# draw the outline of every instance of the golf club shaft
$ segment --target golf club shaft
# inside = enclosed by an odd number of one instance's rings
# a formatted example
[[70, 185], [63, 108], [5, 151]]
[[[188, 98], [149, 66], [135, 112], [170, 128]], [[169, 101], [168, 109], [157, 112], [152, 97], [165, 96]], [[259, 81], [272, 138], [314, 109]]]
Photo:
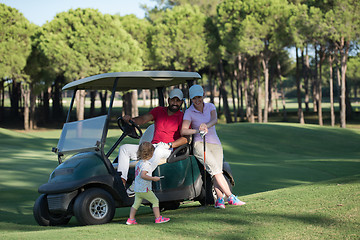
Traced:
[[204, 156], [204, 179], [205, 195], [205, 207], [207, 204], [207, 193], [206, 178], [207, 178], [206, 171], [206, 147], [205, 134], [203, 137]]

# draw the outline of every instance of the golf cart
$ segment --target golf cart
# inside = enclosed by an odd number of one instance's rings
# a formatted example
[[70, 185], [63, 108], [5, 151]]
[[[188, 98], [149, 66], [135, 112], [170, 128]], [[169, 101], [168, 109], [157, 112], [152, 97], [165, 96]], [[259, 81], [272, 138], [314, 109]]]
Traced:
[[[153, 124], [143, 134], [141, 129], [133, 122], [128, 123], [114, 115], [112, 109], [115, 99], [115, 93], [136, 89], [158, 89], [159, 104], [164, 106], [164, 88], [185, 83], [192, 84], [193, 81], [201, 78], [198, 73], [190, 72], [164, 71], [142, 71], [138, 72], [121, 72], [101, 74], [74, 81], [64, 86], [62, 90], [74, 90], [73, 96], [64, 126], [57, 147], [52, 150], [57, 154], [59, 164], [50, 175], [48, 182], [38, 187], [38, 192], [41, 194], [35, 202], [33, 210], [34, 217], [39, 225], [45, 226], [66, 225], [69, 221], [73, 214], [81, 225], [91, 225], [108, 223], [113, 219], [116, 208], [132, 206], [135, 197], [129, 197], [126, 190], [134, 179], [134, 168], [129, 168], [128, 181], [124, 187], [117, 169], [117, 154], [112, 154], [117, 149], [124, 138], [128, 136], [143, 141], [151, 141], [153, 132]], [[161, 210], [177, 209], [180, 203], [189, 200], [200, 201], [201, 205], [214, 204], [214, 192], [210, 176], [206, 173], [205, 179], [204, 168], [192, 154], [192, 147], [191, 142], [174, 150], [172, 154], [159, 165], [152, 174], [156, 176], [165, 176], [158, 182], [153, 182], [153, 190], [159, 199]], [[69, 121], [77, 90], [108, 90], [112, 92], [107, 114], [79, 121]], [[117, 120], [118, 127], [123, 131], [121, 135], [106, 153], [105, 146], [109, 126]], [[228, 163], [224, 162], [224, 175], [231, 189], [234, 182]], [[142, 204], [149, 204], [145, 200]]]

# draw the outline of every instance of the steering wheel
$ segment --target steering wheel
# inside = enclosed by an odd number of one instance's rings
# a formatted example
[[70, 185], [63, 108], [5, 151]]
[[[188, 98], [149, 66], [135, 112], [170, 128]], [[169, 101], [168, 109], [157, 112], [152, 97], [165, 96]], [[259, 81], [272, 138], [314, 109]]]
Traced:
[[140, 128], [136, 123], [131, 120], [130, 120], [128, 124], [122, 117], [119, 117], [117, 120], [118, 125], [119, 127], [124, 133], [132, 138], [137, 139], [141, 138], [142, 134], [143, 134], [141, 129]]
[[136, 123], [131, 120], [130, 119], [129, 123], [125, 121], [122, 117], [119, 117], [117, 120], [118, 125], [121, 130], [127, 135], [135, 139], [137, 139], [141, 138], [142, 134], [142, 130], [140, 128]]

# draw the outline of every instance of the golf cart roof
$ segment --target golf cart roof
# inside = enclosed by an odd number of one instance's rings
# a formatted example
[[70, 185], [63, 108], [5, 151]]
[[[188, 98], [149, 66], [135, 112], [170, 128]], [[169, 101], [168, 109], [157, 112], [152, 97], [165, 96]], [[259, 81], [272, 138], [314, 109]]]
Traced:
[[166, 71], [136, 71], [134, 72], [120, 72], [106, 73], [92, 76], [78, 80], [72, 82], [65, 85], [61, 90], [73, 90], [77, 89], [92, 90], [109, 90], [113, 89], [115, 79], [119, 79], [118, 80], [116, 91], [126, 91], [132, 89], [153, 89], [159, 87], [165, 87], [182, 84], [189, 80], [194, 80], [202, 78], [198, 73], [194, 72]]

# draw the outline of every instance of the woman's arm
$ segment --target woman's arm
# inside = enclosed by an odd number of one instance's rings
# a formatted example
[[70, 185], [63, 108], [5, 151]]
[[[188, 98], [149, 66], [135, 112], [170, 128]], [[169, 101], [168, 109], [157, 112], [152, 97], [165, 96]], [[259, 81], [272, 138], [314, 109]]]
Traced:
[[188, 135], [192, 135], [199, 132], [198, 130], [194, 129], [190, 129], [190, 124], [192, 123], [188, 120], [183, 120], [181, 132], [180, 132], [182, 136]]
[[215, 125], [217, 122], [218, 121], [217, 116], [216, 110], [213, 110], [209, 113], [211, 114], [211, 118], [209, 122], [205, 123], [203, 123], [199, 126], [199, 130], [202, 131], [208, 132], [208, 129]]

